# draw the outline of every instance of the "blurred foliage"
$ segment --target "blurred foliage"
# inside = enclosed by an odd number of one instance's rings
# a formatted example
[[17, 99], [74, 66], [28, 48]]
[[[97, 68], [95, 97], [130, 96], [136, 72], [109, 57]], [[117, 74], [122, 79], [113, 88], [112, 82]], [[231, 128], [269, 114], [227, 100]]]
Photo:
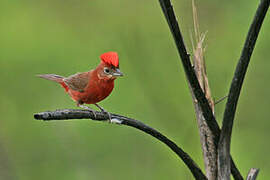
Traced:
[[[28, 0], [0, 0], [0, 79], [1, 83], [0, 94], [0, 179], [18, 179], [22, 180], [37, 179], [43, 180], [48, 179], [118, 179], [192, 179], [192, 175], [182, 162], [165, 146], [151, 137], [133, 129], [104, 123], [78, 120], [61, 122], [42, 122], [33, 120], [33, 113], [48, 110], [67, 108], [75, 108], [75, 104], [57, 84], [37, 78], [35, 74], [54, 73], [67, 76], [73, 73], [87, 71], [95, 67], [99, 62], [99, 54], [108, 51], [117, 51], [120, 56], [120, 65], [125, 76], [117, 80], [114, 92], [107, 99], [100, 103], [105, 109], [141, 120], [162, 132], [180, 145], [203, 167], [202, 155], [193, 107], [182, 67], [173, 41], [157, 0], [153, 1], [138, 0], [134, 1], [118, 0], [45, 0], [40, 1]], [[270, 105], [269, 96], [269, 78], [270, 58], [269, 51], [270, 33], [269, 12], [258, 39], [239, 102], [233, 131], [232, 154], [243, 175], [247, 174], [250, 167], [259, 167], [261, 171], [259, 177], [265, 179], [270, 176], [270, 156], [267, 155], [270, 145], [267, 140], [269, 133], [270, 123], [268, 113]], [[198, 7], [201, 30], [207, 32], [206, 47], [207, 70], [213, 95], [216, 100], [227, 94], [232, 76], [244, 42], [245, 37], [259, 1], [247, 1], [241, 0], [236, 2], [207, 0], [196, 2]], [[191, 1], [187, 0], [179, 1], [173, 0], [174, 6], [187, 47], [191, 50], [189, 34], [192, 29], [192, 18]], [[221, 123], [225, 102], [216, 105], [216, 117]]]

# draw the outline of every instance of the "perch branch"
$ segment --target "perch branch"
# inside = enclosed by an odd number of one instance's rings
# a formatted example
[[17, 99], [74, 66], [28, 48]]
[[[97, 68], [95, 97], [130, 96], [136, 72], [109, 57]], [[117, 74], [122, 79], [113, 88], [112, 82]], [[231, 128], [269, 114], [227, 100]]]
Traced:
[[261, 0], [248, 33], [244, 46], [242, 50], [241, 56], [238, 62], [234, 75], [231, 85], [225, 110], [222, 124], [222, 128], [218, 148], [218, 165], [219, 179], [225, 180], [230, 179], [230, 146], [233, 123], [238, 100], [240, 95], [241, 89], [244, 79], [250, 60], [253, 50], [263, 22], [265, 16], [269, 7], [270, 0]]
[[[137, 120], [115, 114], [111, 114], [111, 121], [117, 124], [129, 126], [140, 130], [152, 136], [159, 140], [165, 144], [181, 158], [185, 164], [186, 164], [193, 175], [197, 180], [207, 180], [206, 176], [203, 173], [197, 164], [193, 161], [191, 157], [172, 141], [162, 134], [153, 128]], [[34, 113], [34, 118], [38, 120], [42, 120], [46, 121], [53, 120], [60, 120], [81, 119], [91, 119], [97, 121], [107, 121], [109, 118], [108, 114], [106, 114], [97, 111], [95, 112], [96, 116], [91, 112], [86, 110], [72, 109], [63, 109], [65, 110], [60, 110], [43, 112], [35, 114]]]
[[[218, 145], [219, 138], [220, 134], [220, 129], [205, 95], [201, 88], [190, 60], [190, 57], [186, 50], [181, 32], [177, 21], [175, 15], [173, 8], [171, 4], [170, 0], [159, 0], [164, 15], [166, 19], [174, 39], [179, 54], [181, 58], [184, 69], [189, 83], [193, 92], [193, 93], [197, 100], [207, 124], [214, 135], [214, 140], [216, 148]], [[235, 180], [243, 180], [243, 178], [232, 159], [231, 157], [231, 167], [232, 174]]]

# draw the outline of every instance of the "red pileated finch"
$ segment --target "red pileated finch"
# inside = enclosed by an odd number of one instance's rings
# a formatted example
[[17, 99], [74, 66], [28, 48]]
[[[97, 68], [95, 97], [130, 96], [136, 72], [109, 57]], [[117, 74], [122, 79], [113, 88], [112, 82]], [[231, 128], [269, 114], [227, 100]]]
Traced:
[[87, 109], [91, 111], [95, 114], [93, 109], [83, 105], [84, 104], [93, 104], [97, 106], [102, 112], [108, 113], [110, 118], [110, 114], [101, 107], [97, 103], [109, 96], [112, 91], [114, 87], [114, 80], [118, 77], [123, 75], [119, 68], [119, 60], [117, 52], [107, 52], [100, 56], [101, 60], [100, 64], [94, 69], [87, 72], [79, 73], [66, 77], [61, 76], [53, 74], [46, 74], [38, 75], [39, 77], [59, 83], [77, 104], [77, 106]]

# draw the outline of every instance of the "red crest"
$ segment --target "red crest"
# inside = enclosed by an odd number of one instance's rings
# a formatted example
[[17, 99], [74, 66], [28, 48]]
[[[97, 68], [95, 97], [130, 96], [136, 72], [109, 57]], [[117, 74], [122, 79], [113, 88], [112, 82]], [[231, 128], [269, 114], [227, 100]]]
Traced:
[[100, 56], [100, 57], [103, 62], [107, 64], [111, 65], [115, 67], [119, 67], [119, 61], [118, 54], [115, 52], [108, 52], [103, 54]]

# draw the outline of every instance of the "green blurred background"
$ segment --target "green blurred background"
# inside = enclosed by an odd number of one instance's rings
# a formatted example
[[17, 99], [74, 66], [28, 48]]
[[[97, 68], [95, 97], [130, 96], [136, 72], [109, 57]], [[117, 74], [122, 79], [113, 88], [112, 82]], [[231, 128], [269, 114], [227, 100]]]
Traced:
[[[35, 77], [36, 74], [53, 73], [66, 76], [94, 68], [99, 62], [99, 55], [107, 51], [118, 51], [120, 58], [120, 65], [125, 76], [117, 80], [113, 93], [100, 104], [109, 111], [136, 118], [159, 130], [173, 140], [192, 156], [197, 163], [203, 168], [202, 156], [193, 106], [183, 70], [170, 32], [157, 0], [150, 1], [140, 0], [132, 1], [117, 0], [0, 0], [0, 115], [0, 180], [63, 179], [69, 180], [80, 179], [110, 179], [114, 180], [129, 179], [193, 179], [191, 174], [181, 160], [165, 146], [151, 137], [131, 128], [84, 120], [43, 122], [34, 120], [33, 114], [37, 112], [66, 108], [76, 108], [75, 104], [59, 85]], [[259, 179], [270, 177], [269, 132], [270, 125], [269, 116], [269, 78], [270, 58], [269, 51], [270, 33], [269, 12], [261, 31], [244, 84], [237, 111], [232, 139], [232, 154], [244, 176], [252, 166], [261, 168]], [[216, 100], [228, 93], [230, 82], [247, 32], [259, 0], [251, 1], [240, 0], [236, 2], [206, 0], [196, 1], [202, 32], [207, 31], [206, 46], [207, 69], [213, 96]], [[191, 0], [174, 0], [173, 3], [187, 47], [192, 50], [189, 33], [193, 30]], [[216, 105], [216, 117], [221, 123], [225, 102]]]

